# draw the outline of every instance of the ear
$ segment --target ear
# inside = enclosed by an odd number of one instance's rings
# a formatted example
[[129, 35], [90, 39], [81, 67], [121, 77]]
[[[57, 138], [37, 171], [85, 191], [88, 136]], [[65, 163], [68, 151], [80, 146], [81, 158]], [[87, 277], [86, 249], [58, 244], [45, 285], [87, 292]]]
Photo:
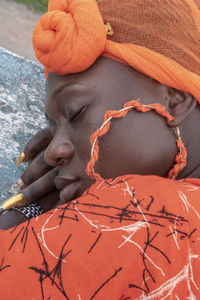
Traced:
[[167, 123], [170, 128], [171, 127], [175, 127], [179, 125], [194, 109], [196, 107], [197, 103], [193, 96], [185, 92], [180, 91], [169, 87], [169, 91], [168, 106], [170, 114], [174, 117], [174, 120], [170, 122], [168, 120]]

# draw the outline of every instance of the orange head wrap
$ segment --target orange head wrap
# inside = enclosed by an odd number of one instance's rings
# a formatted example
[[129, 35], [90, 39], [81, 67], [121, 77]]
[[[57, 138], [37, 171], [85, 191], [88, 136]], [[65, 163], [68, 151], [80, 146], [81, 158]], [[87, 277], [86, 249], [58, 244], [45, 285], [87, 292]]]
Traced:
[[[49, 12], [45, 14], [35, 28], [33, 36], [33, 43], [37, 58], [45, 67], [47, 72], [55, 72], [62, 75], [66, 74], [79, 72], [84, 70], [91, 66], [100, 55], [109, 57], [130, 65], [150, 77], [155, 79], [165, 85], [191, 93], [200, 103], [200, 9], [200, 0], [160, 0], [148, 2], [150, 0], [99, 0], [96, 4], [96, 0], [50, 0], [49, 5]], [[115, 34], [106, 36], [106, 28], [104, 24], [108, 21], [111, 25]]]
[[87, 0], [75, 0], [71, 1], [61, 0], [54, 0], [49, 2], [49, 12], [45, 14], [35, 28], [33, 38], [33, 44], [37, 57], [42, 64], [46, 67], [47, 71], [55, 72], [59, 74], [76, 73], [84, 70], [91, 66], [104, 50], [106, 41], [106, 30], [101, 16], [95, 1]]

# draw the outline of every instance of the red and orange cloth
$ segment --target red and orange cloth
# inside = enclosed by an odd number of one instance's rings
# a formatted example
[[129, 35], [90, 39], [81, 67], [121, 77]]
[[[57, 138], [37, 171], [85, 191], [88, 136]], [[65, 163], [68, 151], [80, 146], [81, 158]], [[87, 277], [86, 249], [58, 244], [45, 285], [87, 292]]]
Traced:
[[195, 185], [189, 181], [172, 181], [168, 179], [152, 176], [129, 175], [96, 183], [78, 199], [4, 232], [0, 232], [1, 241], [0, 254], [0, 294], [3, 299], [13, 300], [20, 299], [55, 299], [86, 300], [90, 299], [101, 300], [107, 299], [111, 300], [154, 299], [199, 299], [200, 291], [200, 185]]

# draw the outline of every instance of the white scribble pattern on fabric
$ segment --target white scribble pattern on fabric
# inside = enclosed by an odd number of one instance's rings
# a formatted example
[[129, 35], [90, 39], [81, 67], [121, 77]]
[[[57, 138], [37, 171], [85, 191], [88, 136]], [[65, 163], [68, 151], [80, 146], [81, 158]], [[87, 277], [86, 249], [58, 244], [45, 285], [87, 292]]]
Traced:
[[[141, 299], [145, 300], [156, 299], [199, 299], [200, 280], [199, 276], [200, 262], [200, 221], [199, 217], [200, 205], [200, 191], [198, 186], [186, 181], [179, 182], [153, 176], [128, 175], [117, 178], [98, 182], [85, 192], [83, 196], [75, 200], [16, 227], [6, 232], [1, 232], [3, 242], [0, 252], [0, 279], [2, 284], [0, 290], [6, 299], [13, 299], [12, 291], [7, 287], [11, 285], [17, 290], [16, 299], [22, 299], [24, 293], [31, 299], [68, 299], [73, 300], [98, 299], [120, 300]], [[22, 283], [25, 277], [29, 284]]]

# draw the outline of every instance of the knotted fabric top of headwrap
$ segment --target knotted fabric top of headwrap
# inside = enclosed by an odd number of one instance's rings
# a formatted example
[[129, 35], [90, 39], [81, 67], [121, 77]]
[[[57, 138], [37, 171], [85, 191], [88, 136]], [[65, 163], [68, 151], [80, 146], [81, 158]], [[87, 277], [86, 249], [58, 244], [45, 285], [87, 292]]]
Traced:
[[[45, 67], [47, 72], [55, 72], [61, 75], [79, 72], [84, 70], [91, 66], [100, 55], [106, 56], [132, 66], [141, 72], [165, 85], [190, 93], [200, 102], [200, 0], [159, 0], [155, 1], [143, 0], [99, 0], [97, 5], [96, 0], [50, 0], [49, 5], [49, 12], [45, 14], [35, 28], [33, 36], [33, 43], [37, 58]], [[109, 21], [114, 31], [114, 35], [106, 37], [106, 32], [105, 25]]]
[[55, 72], [62, 75], [69, 73], [81, 72], [91, 66], [104, 50], [106, 39], [106, 29], [104, 25], [103, 20], [98, 9], [96, 2], [92, 0], [54, 0], [49, 2], [48, 13], [44, 14], [39, 22], [35, 27], [33, 37], [33, 44], [36, 55], [38, 59], [46, 68], [47, 72]]

